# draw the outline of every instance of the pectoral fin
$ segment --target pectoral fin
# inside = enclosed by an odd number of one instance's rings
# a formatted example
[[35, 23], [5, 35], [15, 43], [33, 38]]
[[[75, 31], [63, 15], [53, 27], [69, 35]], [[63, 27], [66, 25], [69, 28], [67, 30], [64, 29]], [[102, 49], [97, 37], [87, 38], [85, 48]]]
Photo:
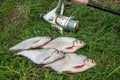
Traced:
[[43, 60], [45, 61], [51, 57], [51, 55], [47, 57]]
[[75, 69], [80, 69], [84, 67], [84, 63], [83, 65], [74, 66]]
[[68, 50], [70, 50], [74, 48], [74, 46], [71, 46], [66, 48]]
[[45, 58], [44, 57], [44, 62], [43, 63], [45, 64], [50, 62], [51, 60], [50, 59], [52, 58], [49, 58], [53, 55], [51, 53], [51, 55]]

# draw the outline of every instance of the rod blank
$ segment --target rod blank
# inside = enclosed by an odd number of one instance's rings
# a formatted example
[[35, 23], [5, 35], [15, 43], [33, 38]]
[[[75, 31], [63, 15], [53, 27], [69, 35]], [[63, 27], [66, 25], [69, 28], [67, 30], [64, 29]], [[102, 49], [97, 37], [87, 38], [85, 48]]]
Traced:
[[120, 12], [117, 11], [103, 6], [89, 2], [88, 4], [87, 2], [87, 6], [93, 7], [107, 12], [115, 14], [120, 16]]
[[104, 6], [99, 5], [91, 2], [88, 1], [90, 0], [71, 0], [72, 2], [77, 4], [82, 5], [93, 7], [101, 10], [104, 11], [115, 14], [120, 16], [120, 12], [106, 7]]

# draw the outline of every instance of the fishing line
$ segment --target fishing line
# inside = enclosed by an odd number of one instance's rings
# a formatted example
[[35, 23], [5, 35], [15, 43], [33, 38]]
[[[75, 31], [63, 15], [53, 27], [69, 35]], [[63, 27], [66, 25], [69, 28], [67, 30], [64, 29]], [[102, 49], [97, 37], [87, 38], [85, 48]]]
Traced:
[[70, 15], [70, 18], [77, 13], [80, 9], [80, 7], [78, 7], [77, 10]]

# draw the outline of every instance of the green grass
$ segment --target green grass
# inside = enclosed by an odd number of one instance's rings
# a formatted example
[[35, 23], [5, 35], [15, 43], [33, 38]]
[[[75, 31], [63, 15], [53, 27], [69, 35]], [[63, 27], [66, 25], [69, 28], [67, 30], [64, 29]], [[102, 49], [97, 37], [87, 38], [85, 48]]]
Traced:
[[[65, 10], [65, 15], [69, 16], [70, 15], [76, 10], [79, 8], [79, 11], [75, 14], [75, 18], [79, 20], [80, 22], [80, 27], [76, 33], [68, 32], [70, 33], [65, 33], [62, 35], [56, 32], [56, 31], [51, 25], [40, 19], [39, 20], [39, 16], [41, 13], [45, 13], [48, 11], [52, 9], [56, 6], [57, 2], [56, 0], [2, 0], [4, 1], [0, 1], [0, 80], [120, 80], [120, 16], [118, 16], [105, 12], [85, 6], [73, 5]], [[98, 66], [81, 73], [69, 74], [59, 74], [52, 72], [51, 72], [47, 69], [39, 68], [39, 66], [34, 64], [31, 64], [26, 58], [22, 57], [17, 57], [7, 60], [5, 58], [14, 53], [9, 51], [9, 48], [13, 46], [19, 42], [28, 38], [34, 37], [37, 36], [48, 36], [52, 37], [67, 36], [74, 37], [78, 39], [83, 40], [87, 43], [86, 47], [80, 49], [75, 53], [82, 54], [83, 54], [91, 58], [96, 60], [98, 62]], [[112, 8], [120, 11], [120, 5], [116, 3], [111, 3], [107, 2], [107, 5]]]

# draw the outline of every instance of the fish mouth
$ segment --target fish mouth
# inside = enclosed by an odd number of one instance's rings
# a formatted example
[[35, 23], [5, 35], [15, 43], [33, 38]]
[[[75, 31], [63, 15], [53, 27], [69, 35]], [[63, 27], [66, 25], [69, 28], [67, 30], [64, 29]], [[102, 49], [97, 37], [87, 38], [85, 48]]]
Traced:
[[74, 40], [73, 43], [74, 46], [81, 48], [85, 46], [87, 44], [83, 41], [78, 40]]
[[83, 42], [83, 46], [86, 46], [86, 42], [81, 41]]

